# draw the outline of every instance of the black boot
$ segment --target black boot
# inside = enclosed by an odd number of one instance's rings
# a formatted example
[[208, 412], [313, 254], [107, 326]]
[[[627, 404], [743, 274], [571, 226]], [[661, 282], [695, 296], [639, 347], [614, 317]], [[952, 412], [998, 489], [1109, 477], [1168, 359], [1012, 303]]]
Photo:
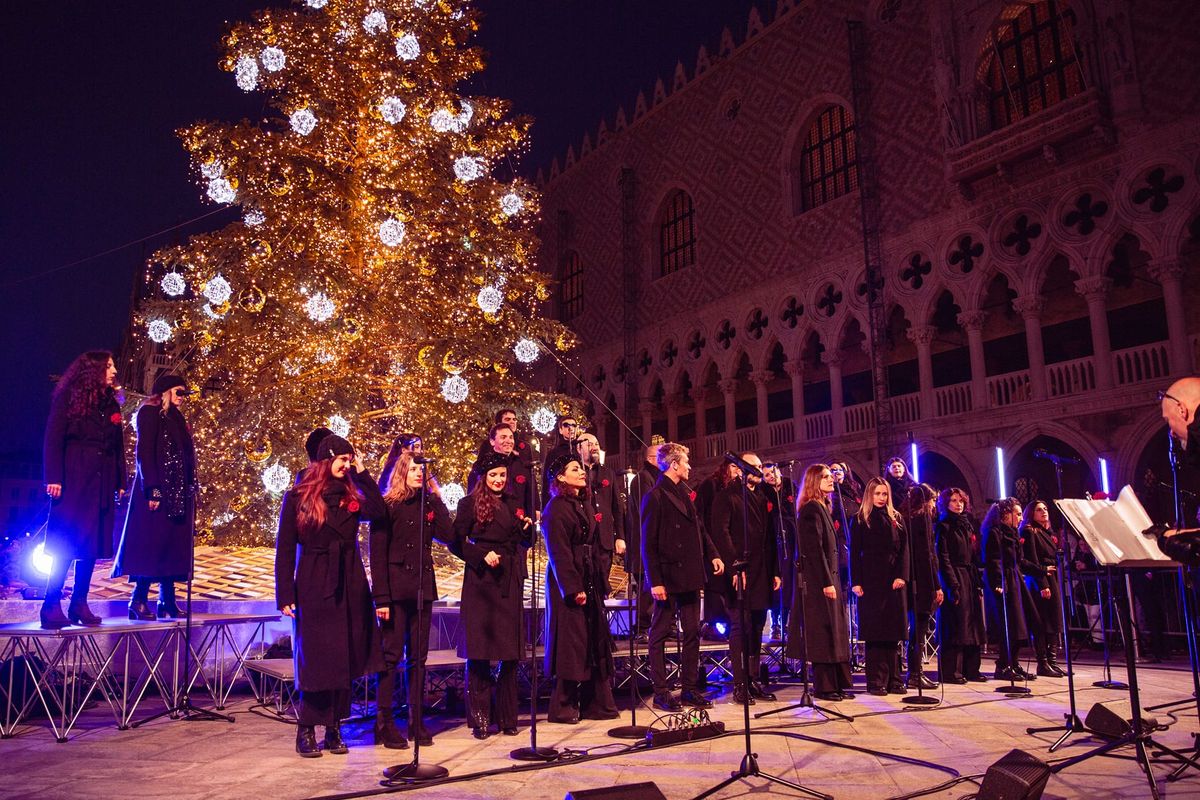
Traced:
[[1067, 675], [1056, 662], [1056, 648], [1055, 644], [1051, 643], [1045, 647], [1045, 664], [1052, 677], [1061, 678]]
[[75, 577], [67, 612], [68, 618], [74, 623], [90, 627], [100, 625], [103, 620], [90, 611], [87, 602], [91, 581], [94, 572], [95, 560], [76, 560], [75, 569]]
[[66, 627], [70, 625], [70, 621], [66, 615], [62, 611], [60, 598], [56, 598], [52, 601], [48, 596], [42, 606], [40, 612], [40, 624], [42, 629], [53, 630], [58, 630]]
[[407, 738], [398, 730], [391, 716], [377, 718], [374, 729], [374, 740], [376, 745], [382, 744], [386, 749], [407, 749], [409, 745]]
[[177, 604], [174, 581], [165, 580], [160, 583], [160, 594], [157, 606], [157, 616], [160, 618], [182, 618], [184, 614]]
[[128, 614], [130, 620], [136, 620], [151, 621], [157, 618], [154, 610], [150, 608], [148, 602], [144, 601], [134, 601], [129, 604], [129, 610]]
[[324, 743], [324, 747], [327, 752], [334, 754], [348, 754], [348, 748], [341, 736], [339, 725], [329, 725], [325, 727]]
[[315, 726], [310, 726], [301, 725], [297, 727], [296, 746], [296, 751], [301, 757], [310, 758], [322, 757], [322, 754], [317, 743], [315, 735]]
[[68, 619], [73, 623], [85, 626], [98, 626], [102, 624], [102, 619], [91, 612], [87, 604], [86, 597], [79, 600], [73, 598], [68, 607], [67, 614]]
[[745, 684], [736, 684], [733, 693], [733, 702], [740, 705], [755, 705], [755, 701]]

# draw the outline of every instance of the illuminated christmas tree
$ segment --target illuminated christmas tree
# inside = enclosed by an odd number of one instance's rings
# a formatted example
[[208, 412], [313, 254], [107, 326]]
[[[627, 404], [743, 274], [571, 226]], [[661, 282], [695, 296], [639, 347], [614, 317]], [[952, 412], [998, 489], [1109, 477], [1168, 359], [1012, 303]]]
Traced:
[[548, 429], [563, 397], [534, 392], [515, 375], [546, 346], [565, 351], [573, 343], [566, 328], [538, 316], [538, 304], [550, 297], [546, 277], [534, 270], [538, 200], [531, 186], [515, 177], [510, 159], [525, 146], [529, 121], [511, 117], [506, 101], [459, 94], [461, 82], [484, 67], [481, 52], [467, 44], [477, 26], [475, 11], [451, 0], [303, 0], [291, 8], [266, 10], [228, 32], [222, 64], [242, 91], [265, 91], [278, 116], [257, 122], [202, 122], [179, 131], [203, 190], [213, 203], [240, 205], [242, 220], [154, 255], [161, 293], [141, 309], [147, 337], [179, 347], [188, 364], [188, 378], [203, 391], [191, 410], [204, 489], [200, 525], [222, 543], [271, 543], [280, 495], [306, 462], [301, 443], [312, 428], [323, 424], [351, 439], [372, 458], [381, 457], [396, 432], [416, 430], [438, 458], [442, 482], [461, 480], [496, 407], [509, 404]]

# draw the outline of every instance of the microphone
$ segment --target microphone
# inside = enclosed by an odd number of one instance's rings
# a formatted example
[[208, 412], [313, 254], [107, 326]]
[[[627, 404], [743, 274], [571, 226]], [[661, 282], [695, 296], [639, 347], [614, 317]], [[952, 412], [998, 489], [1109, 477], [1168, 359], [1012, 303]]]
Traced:
[[1048, 452], [1047, 450], [1040, 448], [1033, 451], [1033, 457], [1048, 460], [1057, 464], [1076, 464], [1080, 463], [1080, 459], [1069, 456], [1062, 456]]
[[420, 464], [431, 464], [436, 462], [438, 460], [434, 457], [418, 456], [413, 456], [411, 460], [415, 463]]
[[750, 464], [741, 458], [727, 451], [724, 455], [724, 460], [737, 466], [746, 474], [760, 478], [764, 477], [761, 469]]

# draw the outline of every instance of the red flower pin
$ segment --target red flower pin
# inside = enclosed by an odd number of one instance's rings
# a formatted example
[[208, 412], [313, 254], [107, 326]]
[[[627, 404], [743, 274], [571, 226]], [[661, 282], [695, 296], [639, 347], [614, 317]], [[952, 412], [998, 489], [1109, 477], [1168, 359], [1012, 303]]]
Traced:
[[1051, 536], [1052, 543], [1056, 546], [1058, 545], [1058, 537], [1056, 536]]
[[789, 504], [793, 503], [795, 499], [793, 495], [788, 495], [787, 497], [786, 495], [786, 500]]
[[114, 412], [110, 417], [110, 422], [113, 424], [118, 425], [122, 424], [122, 415], [118, 412]]
[[525, 449], [527, 445], [523, 442], [519, 442], [518, 445], [518, 449]]
[[610, 483], [608, 479], [602, 479], [601, 483], [602, 487], [607, 487], [611, 484]]
[[434, 511], [430, 511], [426, 513], [426, 520], [431, 523], [434, 521], [435, 515]]
[[601, 522], [603, 518], [603, 514], [599, 512], [597, 512], [594, 516], [596, 522]]
[[697, 494], [695, 491], [691, 491], [690, 490], [689, 495], [690, 500], [694, 502], [696, 500]]
[[773, 502], [768, 500], [767, 503], [767, 509], [768, 513], [773, 512], [774, 508], [774, 506]]
[[1025, 543], [1025, 539], [1022, 537], [1020, 538], [1019, 539], [1019, 544], [1023, 545]]
[[523, 508], [517, 508], [515, 511], [515, 516], [519, 519], [524, 519], [525, 513]]
[[519, 475], [515, 477], [518, 484], [522, 484], [526, 483], [526, 477], [523, 475]]
[[352, 498], [345, 502], [345, 506], [348, 511], [352, 513], [358, 512], [360, 508], [360, 505], [357, 499]]
[[976, 535], [971, 533], [970, 537], [970, 541], [972, 544], [976, 542]]

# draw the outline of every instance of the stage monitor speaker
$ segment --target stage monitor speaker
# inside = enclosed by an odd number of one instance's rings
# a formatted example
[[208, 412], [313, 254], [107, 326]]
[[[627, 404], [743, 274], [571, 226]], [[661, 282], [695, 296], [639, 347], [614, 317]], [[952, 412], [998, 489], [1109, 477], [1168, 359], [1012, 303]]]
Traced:
[[1036, 757], [1019, 749], [1014, 749], [988, 768], [977, 796], [977, 800], [1039, 800], [1042, 796], [1051, 771], [1047, 764]]
[[563, 800], [666, 800], [665, 796], [653, 781], [640, 783], [568, 792]]
[[[1087, 729], [1099, 735], [1109, 738], [1119, 738], [1130, 733], [1133, 728], [1133, 716], [1130, 703], [1127, 699], [1094, 704], [1087, 714], [1084, 723]], [[1157, 727], [1157, 720], [1143, 715], [1142, 720], [1144, 729]]]

